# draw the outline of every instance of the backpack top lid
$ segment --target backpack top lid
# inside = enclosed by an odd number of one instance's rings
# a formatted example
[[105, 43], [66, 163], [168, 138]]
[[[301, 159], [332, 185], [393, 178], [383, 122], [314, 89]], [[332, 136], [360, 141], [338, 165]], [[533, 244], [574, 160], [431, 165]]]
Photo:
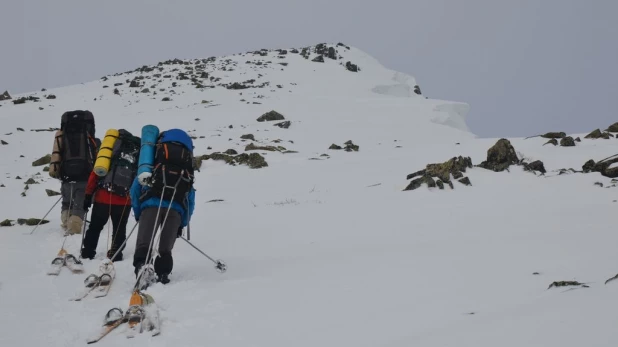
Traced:
[[61, 129], [66, 131], [68, 126], [79, 124], [84, 127], [93, 137], [95, 133], [95, 121], [92, 112], [85, 110], [75, 110], [73, 111], [68, 111], [64, 113], [61, 118]]
[[180, 129], [169, 129], [169, 130], [162, 132], [160, 136], [160, 143], [169, 142], [177, 142], [183, 145], [193, 154], [193, 145], [191, 137], [184, 131]]

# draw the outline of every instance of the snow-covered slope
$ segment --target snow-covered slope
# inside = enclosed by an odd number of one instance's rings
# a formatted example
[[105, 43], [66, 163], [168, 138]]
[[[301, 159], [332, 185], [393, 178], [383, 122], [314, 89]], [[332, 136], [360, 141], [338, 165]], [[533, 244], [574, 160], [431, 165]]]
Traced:
[[[1, 154], [0, 220], [43, 216], [57, 199], [46, 195], [45, 189], [59, 190], [59, 184], [30, 163], [51, 151], [53, 132], [30, 130], [58, 127], [62, 112], [86, 108], [95, 114], [99, 138], [109, 128], [124, 128], [137, 134], [144, 124], [187, 129], [195, 136], [196, 155], [231, 149], [244, 154], [247, 144], [284, 146], [286, 151], [260, 151], [269, 165], [258, 170], [205, 159], [197, 176], [197, 206], [191, 225], [191, 240], [211, 256], [225, 260], [229, 271], [219, 275], [207, 259], [179, 240], [174, 249], [175, 267], [169, 285], [155, 285], [148, 290], [161, 308], [162, 335], [152, 338], [143, 335], [128, 341], [119, 329], [97, 344], [104, 346], [343, 346], [578, 346], [584, 343], [609, 347], [616, 318], [611, 298], [618, 293], [616, 285], [602, 283], [618, 271], [617, 234], [612, 229], [616, 195], [609, 179], [597, 173], [557, 175], [558, 169], [580, 168], [589, 159], [599, 160], [617, 153], [616, 140], [583, 139], [575, 147], [543, 146], [547, 138], [511, 139], [514, 148], [528, 161], [543, 160], [548, 173], [539, 177], [516, 166], [499, 173], [475, 167], [467, 171], [472, 187], [454, 181], [454, 188], [402, 191], [407, 185], [406, 175], [455, 156], [470, 156], [474, 164], [480, 163], [497, 139], [477, 139], [465, 125], [468, 104], [426, 98], [415, 91], [415, 78], [387, 69], [362, 51], [342, 44], [280, 50], [265, 50], [226, 57], [186, 61], [174, 60], [78, 85], [24, 95], [42, 98], [15, 105], [10, 100], [0, 102]], [[126, 308], [134, 280], [131, 263], [135, 234], [129, 241], [124, 260], [116, 264], [117, 280], [107, 298], [69, 302], [88, 273], [96, 270], [107, 249], [107, 227], [102, 234], [96, 261], [85, 261], [86, 275], [73, 275], [65, 270], [56, 278], [44, 274], [63, 241], [57, 206], [33, 235], [29, 226], [0, 227], [0, 345], [78, 346], [99, 328], [103, 315], [112, 307]], [[273, 109], [292, 122], [287, 130], [255, 119]], [[591, 287], [562, 293], [562, 289], [546, 290], [550, 282], [576, 279]], [[67, 237], [65, 248], [77, 255], [81, 237]], [[350, 139], [360, 151], [328, 150], [332, 143], [341, 146]], [[32, 177], [38, 182], [24, 192], [24, 181]], [[253, 133], [255, 141], [239, 139]]]

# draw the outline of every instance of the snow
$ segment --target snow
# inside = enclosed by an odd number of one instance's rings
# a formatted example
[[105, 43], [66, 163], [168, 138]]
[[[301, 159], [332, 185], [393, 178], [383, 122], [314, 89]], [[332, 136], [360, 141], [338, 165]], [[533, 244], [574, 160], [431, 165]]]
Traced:
[[[0, 102], [1, 138], [10, 144], [0, 147], [2, 220], [43, 216], [58, 198], [46, 196], [44, 189], [59, 190], [59, 183], [30, 163], [52, 150], [53, 132], [34, 132], [29, 129], [58, 127], [63, 111], [86, 108], [94, 113], [99, 137], [109, 128], [124, 128], [137, 135], [144, 124], [155, 124], [160, 128], [181, 127], [194, 133], [197, 155], [234, 148], [241, 154], [251, 141], [241, 142], [240, 135], [254, 133], [258, 144], [271, 145], [273, 140], [295, 153], [261, 152], [270, 166], [256, 170], [207, 159], [197, 175], [197, 204], [191, 227], [191, 242], [212, 257], [226, 261], [228, 272], [218, 274], [213, 263], [179, 239], [174, 248], [175, 263], [170, 285], [157, 284], [148, 289], [160, 308], [162, 334], [154, 338], [145, 333], [128, 341], [121, 327], [96, 344], [103, 346], [450, 346], [610, 346], [617, 321], [614, 295], [618, 294], [618, 283], [602, 284], [618, 271], [617, 235], [609, 218], [615, 214], [616, 191], [593, 184], [611, 180], [597, 173], [557, 175], [561, 168], [579, 169], [589, 159], [600, 160], [616, 153], [615, 140], [584, 140], [575, 147], [544, 146], [544, 138], [509, 139], [523, 158], [544, 161], [548, 174], [539, 177], [516, 166], [501, 174], [474, 167], [466, 172], [473, 186], [456, 183], [454, 191], [423, 188], [404, 192], [407, 174], [458, 155], [469, 156], [479, 165], [497, 139], [478, 139], [465, 125], [468, 104], [388, 92], [380, 94], [371, 91], [378, 86], [415, 84], [414, 78], [393, 72], [359, 50], [336, 47], [344, 59], [314, 63], [294, 53], [280, 59], [273, 50], [266, 56], [242, 55], [220, 58], [206, 70], [223, 80], [208, 85], [256, 79], [255, 85], [269, 80], [269, 87], [238, 90], [196, 88], [187, 80], [162, 80], [155, 88], [175, 89], [168, 103], [160, 100], [168, 94], [134, 93], [155, 83], [148, 79], [145, 87], [129, 88], [127, 82], [141, 72], [26, 95], [56, 94], [57, 99], [14, 105], [9, 101]], [[132, 262], [136, 234], [129, 239], [124, 261], [115, 263], [116, 279], [107, 297], [70, 302], [89, 273], [96, 273], [107, 249], [108, 225], [102, 233], [96, 260], [84, 260], [85, 274], [71, 274], [65, 267], [57, 277], [44, 274], [63, 242], [58, 205], [32, 236], [32, 227], [18, 226], [0, 229], [0, 346], [78, 346], [99, 329], [106, 312], [116, 306], [126, 311], [134, 281]], [[255, 119], [273, 109], [293, 122], [288, 130]], [[551, 282], [574, 279], [591, 286], [571, 291], [561, 288], [547, 289]], [[349, 139], [361, 147], [359, 153], [327, 150], [332, 143], [341, 145]], [[67, 237], [65, 249], [78, 255], [81, 234]], [[37, 180], [22, 198], [23, 182], [32, 176]], [[231, 72], [220, 69], [226, 58], [238, 63]], [[342, 66], [348, 60], [362, 69], [354, 74]], [[167, 73], [183, 65], [165, 65], [163, 70], [143, 74]], [[273, 61], [266, 68], [245, 61]], [[113, 95], [114, 83], [120, 83], [121, 96]], [[135, 222], [131, 217], [127, 227], [130, 231]]]

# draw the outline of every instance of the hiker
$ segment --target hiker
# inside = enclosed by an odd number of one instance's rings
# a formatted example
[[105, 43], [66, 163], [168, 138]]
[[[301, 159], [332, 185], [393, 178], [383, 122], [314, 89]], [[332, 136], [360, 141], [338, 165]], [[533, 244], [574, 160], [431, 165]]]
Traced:
[[62, 199], [61, 210], [61, 227], [69, 234], [77, 234], [81, 233], [84, 221], [85, 212], [83, 208], [84, 204], [85, 190], [90, 173], [93, 168], [96, 154], [100, 141], [95, 138], [95, 123], [93, 114], [89, 111], [76, 110], [63, 113], [61, 120], [61, 129], [56, 132], [50, 166], [49, 175], [53, 178], [61, 180], [61, 195]]
[[124, 129], [120, 129], [114, 143], [107, 173], [103, 177], [98, 176], [94, 170], [91, 172], [85, 192], [84, 208], [87, 212], [92, 205], [92, 212], [90, 216], [90, 224], [85, 234], [81, 251], [81, 258], [94, 260], [100, 234], [110, 217], [113, 228], [111, 246], [107, 252], [107, 256], [112, 262], [124, 260], [122, 252], [125, 248], [126, 232], [126, 227], [131, 211], [131, 205], [130, 188], [136, 175], [140, 149], [140, 139]]
[[[134, 180], [131, 190], [132, 205], [135, 218], [139, 224], [133, 263], [137, 279], [143, 265], [149, 265], [154, 257], [154, 248], [149, 251], [151, 243], [156, 248], [157, 228], [161, 227], [158, 255], [154, 261], [154, 271], [156, 275], [156, 281], [165, 284], [169, 283], [169, 276], [173, 268], [172, 250], [176, 239], [183, 227], [187, 226], [193, 213], [195, 201], [195, 191], [193, 187], [193, 143], [187, 133], [179, 129], [170, 129], [159, 134], [156, 143], [151, 177], [147, 181], [145, 185], [140, 184], [139, 177]], [[142, 142], [145, 137], [142, 133]]]

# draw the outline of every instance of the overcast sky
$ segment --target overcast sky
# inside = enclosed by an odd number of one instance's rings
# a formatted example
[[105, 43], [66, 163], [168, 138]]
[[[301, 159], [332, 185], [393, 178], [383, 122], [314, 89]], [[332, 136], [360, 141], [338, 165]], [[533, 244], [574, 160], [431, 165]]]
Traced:
[[0, 93], [5, 89], [18, 93], [91, 81], [104, 75], [124, 71], [170, 58], [198, 58], [231, 54], [262, 48], [298, 47], [324, 42], [343, 42], [363, 50], [376, 58], [385, 66], [415, 76], [426, 97], [468, 102], [472, 106], [467, 121], [473, 132], [483, 137], [525, 136], [547, 131], [586, 132], [618, 122], [618, 1], [614, 0], [371, 0], [219, 0], [3, 0], [0, 6]]

